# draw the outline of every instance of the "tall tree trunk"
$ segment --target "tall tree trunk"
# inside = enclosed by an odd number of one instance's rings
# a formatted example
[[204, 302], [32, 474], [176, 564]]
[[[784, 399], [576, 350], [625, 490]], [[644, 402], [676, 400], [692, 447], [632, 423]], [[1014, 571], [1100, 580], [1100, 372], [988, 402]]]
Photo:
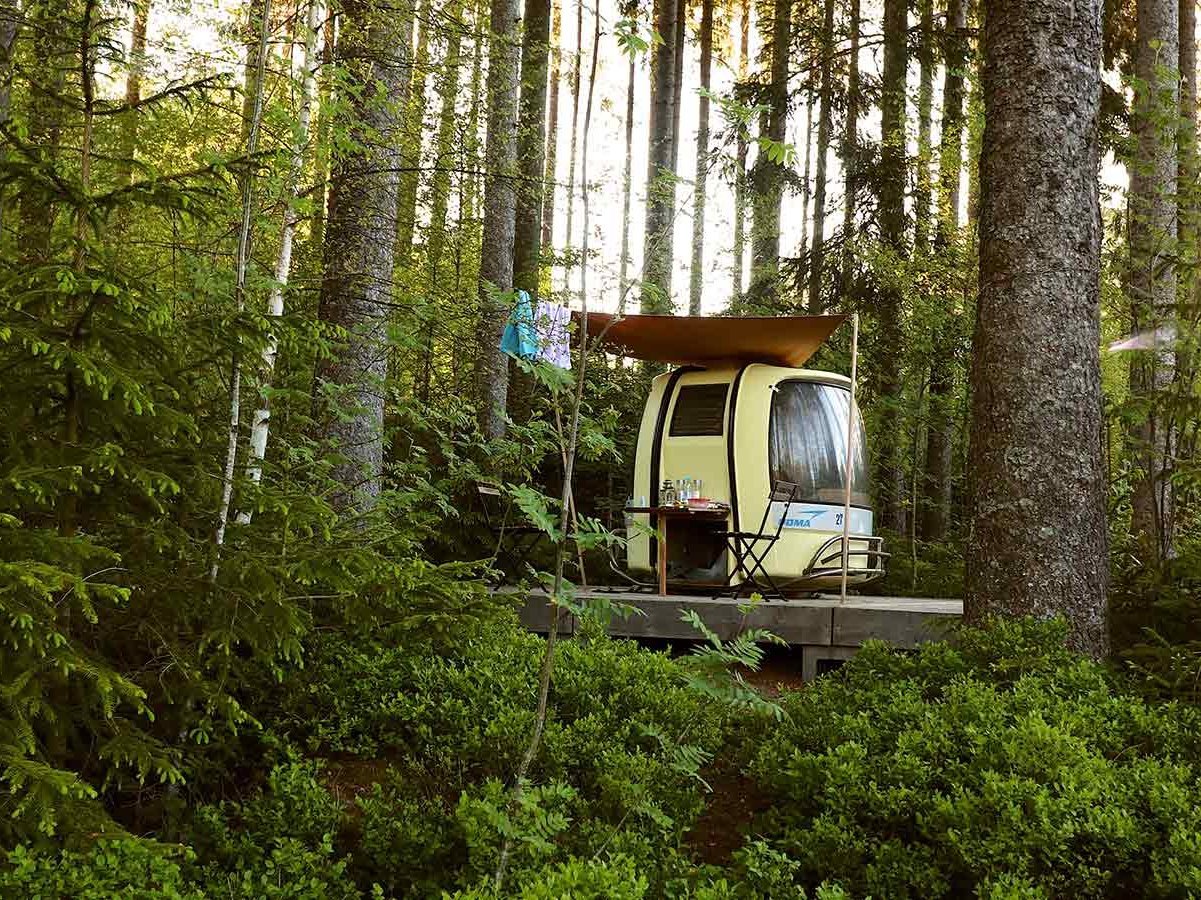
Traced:
[[[0, 0], [0, 128], [6, 127], [11, 116], [11, 88], [13, 73], [13, 52], [21, 13], [14, 0]], [[0, 247], [5, 244], [6, 197], [4, 188], [0, 186]], [[0, 163], [5, 160], [7, 153], [4, 147], [0, 147]]]
[[[309, 143], [309, 130], [316, 77], [314, 59], [322, 5], [321, 0], [309, 0], [299, 73], [301, 83], [300, 100], [289, 174], [288, 203], [283, 216], [280, 245], [268, 301], [267, 316], [278, 320], [284, 314], [284, 292], [290, 277], [294, 236], [302, 215], [298, 205], [303, 193], [302, 178], [306, 151]], [[247, 474], [249, 480], [257, 484], [261, 479], [263, 462], [265, 458], [270, 426], [270, 393], [265, 391], [260, 393], [260, 404], [252, 417]], [[269, 389], [272, 383], [278, 352], [278, 339], [272, 332], [262, 353], [263, 384]], [[239, 523], [245, 524], [251, 520], [251, 512], [246, 508], [238, 516]]]
[[419, 397], [422, 403], [428, 403], [432, 386], [435, 351], [435, 328], [437, 321], [436, 296], [433, 287], [440, 284], [440, 274], [447, 236], [447, 219], [455, 156], [454, 139], [458, 122], [456, 114], [461, 61], [463, 1], [452, 0], [448, 8], [449, 21], [438, 89], [441, 101], [433, 170], [429, 190], [430, 221], [426, 242], [426, 261], [427, 279], [435, 304], [431, 307], [426, 328], [423, 369]]
[[698, 105], [697, 157], [694, 194], [692, 246], [690, 272], [690, 315], [701, 315], [704, 277], [704, 243], [705, 213], [709, 159], [709, 102], [708, 94], [711, 83], [712, 48], [713, 38], [713, 0], [702, 0], [702, 14], [700, 32], [700, 63], [701, 93]]
[[315, 135], [316, 140], [315, 159], [316, 182], [318, 186], [310, 230], [309, 244], [319, 252], [324, 246], [330, 161], [330, 138], [332, 126], [332, 97], [336, 34], [336, 15], [332, 5], [327, 10], [322, 28], [321, 75], [318, 97], [316, 103], [318, 114]]
[[384, 396], [383, 385], [387, 370], [386, 336], [391, 295], [398, 206], [398, 172], [411, 69], [413, 10], [378, 12], [371, 0], [343, 0], [337, 54], [348, 88], [340, 126], [349, 132], [352, 147], [333, 162], [319, 317], [321, 321], [343, 330], [348, 338], [337, 352], [319, 361], [317, 371], [318, 398], [341, 407], [334, 412], [322, 410], [320, 435], [335, 445], [339, 458], [332, 473], [342, 488], [333, 500], [343, 508], [367, 509], [382, 490]]
[[834, 51], [834, 0], [825, 0], [822, 34], [822, 59], [820, 79], [820, 104], [814, 198], [812, 249], [809, 271], [808, 298], [808, 310], [811, 315], [818, 315], [822, 310], [821, 290], [824, 264], [828, 149], [831, 137], [833, 90], [832, 55]]
[[[745, 229], [747, 206], [746, 192], [747, 174], [748, 140], [743, 128], [739, 127], [736, 139], [736, 162], [734, 178], [733, 266], [733, 296], [738, 298], [742, 294], [745, 277], [745, 252], [746, 238]], [[740, 16], [740, 45], [738, 84], [745, 84], [749, 73], [748, 59], [749, 47], [750, 0], [742, 0]]]
[[798, 296], [806, 290], [809, 247], [809, 234], [811, 226], [810, 204], [812, 197], [813, 116], [814, 100], [812, 93], [807, 92], [804, 134], [804, 151], [803, 172], [801, 184], [802, 205], [801, 220], [801, 236], [798, 254], [800, 262], [798, 272], [796, 288]]
[[[636, 53], [630, 52], [628, 63], [625, 121], [625, 156], [623, 172], [622, 197], [621, 250], [619, 276], [620, 310], [624, 312], [629, 288], [630, 213], [632, 192], [633, 146], [635, 99]], [[637, 12], [637, 6], [632, 6], [626, 11], [632, 18]]]
[[[753, 190], [752, 249], [752, 290], [762, 294], [774, 294], [774, 281], [778, 273], [780, 218], [785, 168], [781, 163], [774, 161], [761, 149], [757, 157], [752, 176]], [[766, 107], [760, 118], [760, 137], [775, 143], [784, 142], [788, 103], [787, 86], [789, 43], [791, 26], [791, 0], [773, 0], [769, 37], [771, 56], [770, 82]]]
[[[37, 165], [45, 171], [53, 170], [59, 158], [64, 109], [61, 99], [68, 69], [77, 64], [69, 58], [73, 49], [65, 38], [63, 26], [51, 4], [30, 4], [26, 12], [26, 29], [40, 38], [30, 41], [31, 65], [26, 77], [31, 87], [28, 103], [28, 129], [27, 142], [37, 159]], [[27, 189], [19, 200], [17, 245], [23, 262], [32, 265], [43, 265], [49, 258], [53, 228], [57, 209], [50, 197]]]
[[[1128, 279], [1134, 330], [1154, 330], [1174, 320], [1177, 285], [1174, 255], [1177, 251], [1176, 177], [1178, 164], [1176, 119], [1179, 109], [1179, 86], [1174, 68], [1179, 62], [1180, 21], [1178, 0], [1139, 0], [1137, 7], [1138, 32], [1135, 65], [1137, 88], [1133, 106], [1132, 128], [1137, 138], [1136, 157], [1131, 167], [1129, 208], [1131, 268]], [[1164, 407], [1165, 394], [1174, 380], [1175, 348], [1167, 343], [1152, 352], [1136, 354], [1131, 366], [1131, 394], [1148, 404], [1149, 410], [1132, 434], [1138, 466], [1132, 499], [1132, 533], [1141, 540], [1146, 563], [1168, 557], [1173, 543], [1173, 493], [1170, 479], [1174, 431], [1169, 413]]]
[[151, 0], [138, 0], [134, 3], [125, 93], [125, 102], [130, 111], [123, 115], [118, 165], [120, 179], [127, 184], [132, 179], [134, 158], [136, 153], [137, 133], [140, 114], [136, 107], [140, 104], [142, 97], [142, 81], [146, 60], [147, 31]]
[[931, 212], [933, 197], [933, 188], [931, 168], [933, 160], [932, 127], [935, 65], [934, 46], [934, 23], [933, 0], [919, 0], [920, 15], [918, 60], [919, 64], [918, 125], [916, 188], [914, 197], [915, 247], [922, 251], [929, 248], [931, 235]]
[[[954, 414], [952, 403], [955, 370], [952, 309], [941, 310], [941, 319], [936, 324], [928, 394], [930, 411], [920, 505], [919, 531], [925, 540], [942, 540], [946, 535], [949, 523], [952, 492], [951, 476], [953, 456]], [[968, 0], [949, 0], [944, 38], [946, 64], [943, 87], [943, 110], [940, 136], [936, 247], [945, 253], [958, 245], [960, 189], [962, 167], [964, 68], [967, 62], [966, 26]]]
[[397, 257], [402, 264], [407, 264], [411, 255], [414, 240], [418, 196], [420, 191], [422, 151], [426, 105], [426, 78], [429, 68], [429, 37], [434, 13], [432, 3], [428, 0], [418, 9], [413, 27], [418, 30], [415, 55], [410, 85], [407, 109], [404, 115], [404, 129], [402, 155], [402, 169], [399, 180], [398, 205]]
[[[565, 246], [569, 257], [573, 242], [576, 168], [578, 155], [578, 122], [581, 85], [583, 18], [585, 0], [577, 0], [577, 23], [576, 47], [571, 76], [571, 129], [569, 151], [566, 205], [566, 227]], [[565, 286], [570, 292], [572, 263], [570, 257], [564, 270]]]
[[460, 222], [475, 224], [478, 217], [477, 210], [481, 181], [478, 171], [480, 164], [481, 107], [484, 99], [482, 95], [484, 46], [487, 40], [486, 22], [491, 18], [489, 0], [475, 0], [473, 20], [475, 29], [470, 87], [470, 101], [465, 143], [463, 147], [464, 169], [471, 169], [470, 174], [460, 180]]
[[549, 97], [547, 117], [547, 138], [545, 156], [546, 184], [542, 217], [541, 247], [551, 248], [553, 244], [553, 226], [558, 185], [557, 176], [558, 144], [562, 54], [561, 43], [561, 6], [559, 0], [552, 0], [552, 19], [549, 55], [550, 72], [549, 79]]
[[[884, 43], [881, 108], [880, 227], [883, 244], [898, 256], [906, 255], [905, 231], [906, 139], [907, 0], [884, 0]], [[879, 314], [880, 324], [879, 349], [881, 362], [879, 384], [881, 408], [878, 420], [879, 436], [878, 491], [885, 526], [898, 533], [906, 533], [905, 506], [906, 484], [900, 444], [894, 437], [902, 432], [899, 409], [902, 397], [903, 371], [899, 363], [902, 353], [902, 299], [898, 285], [886, 283], [881, 289]]]
[[439, 269], [445, 248], [447, 219], [450, 194], [457, 120], [456, 111], [461, 61], [462, 27], [459, 23], [463, 10], [462, 0], [455, 0], [450, 8], [452, 22], [448, 28], [439, 89], [441, 103], [435, 153], [435, 164], [430, 186], [430, 223], [427, 241], [427, 267], [430, 285], [437, 284]]
[[842, 161], [844, 177], [843, 244], [841, 279], [841, 289], [844, 305], [848, 308], [851, 302], [854, 261], [853, 249], [855, 242], [859, 147], [857, 126], [859, 117], [860, 97], [859, 53], [861, 24], [860, 17], [860, 0], [850, 0], [848, 18], [849, 47], [848, 52], [847, 106], [842, 145]]
[[491, 0], [491, 39], [487, 80], [488, 102], [488, 122], [485, 155], [487, 178], [485, 188], [483, 233], [479, 279], [480, 317], [477, 328], [475, 377], [481, 427], [487, 437], [496, 438], [504, 435], [508, 377], [507, 358], [501, 352], [499, 344], [508, 312], [508, 304], [497, 292], [504, 294], [512, 290], [516, 199], [514, 180], [516, 169], [516, 126], [518, 71], [518, 29], [520, 22], [519, 0]]
[[541, 250], [541, 221], [543, 201], [548, 60], [548, 47], [551, 17], [549, 0], [526, 0], [522, 50], [520, 107], [517, 151], [520, 169], [520, 186], [517, 197], [514, 255], [514, 284], [536, 298], [538, 294]]
[[675, 70], [673, 88], [674, 92], [672, 134], [672, 145], [673, 151], [671, 166], [673, 172], [679, 173], [678, 159], [681, 142], [680, 131], [680, 121], [682, 105], [683, 83], [683, 70], [686, 40], [686, 27], [688, 11], [688, 0], [677, 0], [677, 7], [675, 25], [676, 30], [675, 51]]
[[677, 0], [654, 0], [654, 27], [662, 39], [651, 52], [652, 98], [648, 137], [648, 163], [646, 212], [644, 238], [641, 307], [643, 313], [663, 313], [672, 311], [671, 287], [672, 283], [675, 186], [673, 126], [674, 119]]
[[971, 443], [972, 523], [967, 549], [965, 614], [974, 623], [992, 615], [1065, 616], [1072, 647], [1097, 657], [1106, 655], [1107, 533], [1101, 446], [1102, 414], [1099, 356], [1099, 294], [1100, 248], [1098, 115], [1100, 102], [1101, 0], [1008, 0], [988, 6], [983, 32], [985, 125], [981, 169], [979, 309], [973, 346]]

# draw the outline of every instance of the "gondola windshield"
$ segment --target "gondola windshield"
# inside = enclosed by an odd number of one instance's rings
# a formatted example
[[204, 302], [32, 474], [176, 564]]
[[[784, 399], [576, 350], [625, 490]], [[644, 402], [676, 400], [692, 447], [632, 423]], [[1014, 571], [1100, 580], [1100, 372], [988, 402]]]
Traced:
[[[850, 391], [828, 384], [800, 381], [787, 381], [777, 385], [772, 402], [769, 447], [769, 460], [772, 482], [789, 482], [799, 486], [797, 501], [826, 504], [844, 503], [847, 433], [847, 422], [850, 410]], [[851, 504], [855, 506], [870, 507], [863, 426], [858, 420], [854, 443]]]

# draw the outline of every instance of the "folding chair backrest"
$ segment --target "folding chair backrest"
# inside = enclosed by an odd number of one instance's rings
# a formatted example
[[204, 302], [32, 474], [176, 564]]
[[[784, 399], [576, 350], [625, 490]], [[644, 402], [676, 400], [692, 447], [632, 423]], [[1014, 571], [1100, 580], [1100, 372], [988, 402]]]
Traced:
[[502, 499], [503, 495], [499, 489], [493, 486], [482, 483], [475, 483], [480, 506], [484, 514], [485, 520], [489, 528], [498, 527], [498, 523], [503, 520]]
[[774, 536], [777, 540], [782, 532], [784, 522], [787, 517], [788, 508], [796, 499], [799, 489], [799, 485], [789, 482], [778, 481], [773, 484], [773, 488], [768, 498], [763, 517], [758, 530], [758, 534], [768, 534], [767, 528], [773, 505], [778, 502], [784, 503], [784, 511], [777, 521], [774, 532]]

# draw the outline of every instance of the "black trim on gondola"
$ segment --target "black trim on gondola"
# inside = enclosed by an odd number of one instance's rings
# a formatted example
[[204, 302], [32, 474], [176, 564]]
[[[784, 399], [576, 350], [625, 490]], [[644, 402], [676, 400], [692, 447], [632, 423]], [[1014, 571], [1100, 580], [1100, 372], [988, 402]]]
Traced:
[[[650, 486], [651, 495], [648, 499], [651, 506], [659, 506], [659, 499], [662, 444], [669, 410], [676, 387], [684, 374], [694, 371], [702, 371], [698, 366], [681, 366], [672, 372], [666, 383], [658, 412], [652, 441], [650, 467]], [[649, 562], [653, 571], [657, 566], [657, 539], [653, 532], [649, 539]], [[658, 526], [657, 516], [651, 514], [650, 519], [650, 527], [655, 530]]]
[[728, 471], [731, 514], [731, 531], [736, 532], [740, 531], [739, 507], [738, 501], [735, 455], [735, 422], [738, 394], [742, 378], [750, 363], [741, 367], [734, 378], [728, 403], [728, 426], [726, 430]]

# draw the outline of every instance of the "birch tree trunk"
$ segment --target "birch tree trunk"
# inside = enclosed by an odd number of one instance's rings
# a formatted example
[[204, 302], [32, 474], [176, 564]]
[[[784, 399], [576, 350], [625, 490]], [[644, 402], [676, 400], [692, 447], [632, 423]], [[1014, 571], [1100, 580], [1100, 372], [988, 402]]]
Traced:
[[[741, 296], [745, 279], [745, 228], [747, 205], [746, 197], [748, 142], [744, 130], [740, 128], [736, 137], [736, 161], [734, 178], [733, 253], [734, 297]], [[740, 48], [738, 82], [744, 85], [748, 75], [750, 0], [743, 0], [740, 15]]]
[[[951, 477], [954, 446], [954, 410], [951, 405], [955, 381], [954, 347], [949, 319], [952, 311], [947, 309], [936, 326], [928, 395], [930, 412], [920, 506], [919, 531], [925, 540], [942, 540], [949, 526], [952, 489]], [[966, 26], [968, 0], [949, 0], [944, 34], [945, 66], [939, 160], [936, 248], [944, 253], [958, 245], [960, 190], [962, 164], [964, 80], [963, 70], [967, 62]]]
[[[222, 476], [222, 489], [214, 533], [214, 554], [209, 576], [210, 583], [216, 583], [219, 574], [220, 558], [228, 523], [234, 485], [241, 416], [241, 354], [236, 344], [231, 363], [227, 444]], [[248, 33], [258, 21], [258, 40], [248, 48], [246, 59], [246, 85], [249, 90], [249, 116], [246, 135], [246, 155], [251, 158], [257, 153], [263, 109], [271, 0], [260, 0], [249, 4]], [[252, 232], [254, 173], [248, 169], [241, 176], [241, 215], [235, 261], [234, 304], [238, 314], [244, 311]]]
[[689, 313], [694, 316], [701, 315], [704, 278], [704, 243], [705, 213], [709, 159], [709, 120], [710, 104], [708, 93], [711, 83], [711, 70], [713, 47], [713, 0], [702, 0], [702, 13], [700, 31], [700, 65], [701, 93], [698, 103], [698, 120], [695, 185], [694, 190], [692, 243], [690, 273], [690, 292]]
[[676, 59], [675, 53], [677, 0], [654, 0], [655, 29], [663, 40], [653, 48], [651, 61], [652, 93], [648, 140], [647, 192], [643, 258], [641, 309], [643, 313], [664, 313], [672, 311], [672, 288], [674, 209], [676, 192], [673, 142]]
[[968, 621], [979, 622], [990, 615], [1067, 618], [1070, 645], [1097, 658], [1106, 655], [1107, 526], [1105, 516], [1099, 340], [1100, 219], [1098, 189], [1101, 26], [1101, 0], [1003, 0], [989, 5], [985, 18], [983, 88], [985, 116], [981, 173], [979, 309], [973, 345], [970, 465], [972, 484], [971, 525], [967, 549], [965, 612]]
[[316, 378], [320, 401], [339, 410], [321, 409], [320, 436], [333, 445], [338, 456], [332, 473], [342, 489], [332, 499], [342, 509], [365, 511], [373, 505], [382, 488], [384, 385], [387, 369], [387, 332], [396, 240], [400, 151], [411, 68], [413, 13], [411, 8], [381, 10], [370, 0], [343, 0], [337, 53], [348, 87], [341, 126], [349, 132], [351, 148], [334, 160], [332, 175], [319, 313], [321, 322], [340, 329], [347, 339], [336, 352], [318, 362]]
[[[299, 70], [300, 94], [289, 175], [288, 200], [282, 222], [280, 245], [274, 272], [274, 282], [269, 293], [267, 313], [270, 318], [278, 319], [284, 315], [284, 292], [289, 281], [295, 232], [301, 218], [299, 204], [304, 188], [301, 182], [309, 139], [309, 130], [316, 80], [314, 57], [322, 7], [321, 0], [309, 0]], [[262, 353], [262, 375], [264, 391], [260, 395], [260, 403], [253, 416], [249, 444], [248, 479], [257, 485], [261, 479], [270, 428], [270, 393], [278, 352], [278, 339], [272, 332]], [[252, 514], [248, 509], [240, 512], [238, 518], [240, 524], [250, 523]]]
[[480, 318], [477, 326], [475, 378], [481, 428], [489, 439], [503, 436], [506, 426], [505, 414], [508, 384], [507, 358], [500, 352], [499, 344], [508, 312], [508, 304], [503, 296], [512, 290], [516, 197], [514, 178], [516, 171], [516, 127], [520, 9], [518, 0], [492, 0], [490, 53], [487, 78], [488, 122], [485, 150], [486, 181], [485, 188], [483, 234], [479, 279]]
[[[1136, 157], [1131, 167], [1129, 195], [1130, 272], [1127, 278], [1134, 330], [1154, 330], [1174, 320], [1177, 291], [1175, 256], [1177, 249], [1176, 181], [1178, 164], [1177, 139], [1179, 92], [1176, 67], [1179, 63], [1180, 18], [1178, 0], [1138, 0], [1137, 9], [1136, 91], [1133, 105], [1132, 128], [1137, 140]], [[1138, 469], [1132, 495], [1132, 532], [1140, 541], [1146, 562], [1152, 563], [1170, 556], [1173, 540], [1173, 493], [1170, 479], [1174, 440], [1170, 413], [1164, 407], [1165, 396], [1175, 377], [1175, 349], [1167, 343], [1154, 351], [1136, 354], [1131, 365], [1131, 394], [1147, 405], [1148, 412], [1132, 434]]]
[[814, 194], [813, 227], [808, 285], [808, 312], [812, 315], [820, 314], [823, 305], [821, 292], [825, 250], [825, 228], [827, 181], [827, 159], [832, 127], [833, 78], [831, 57], [834, 51], [834, 0], [825, 0], [822, 33], [822, 58], [820, 78], [820, 102]]
[[[760, 295], [775, 294], [775, 280], [778, 274], [780, 217], [785, 169], [782, 163], [772, 161], [762, 148], [757, 157], [752, 176], [753, 193], [752, 248], [752, 291]], [[788, 103], [787, 88], [789, 43], [791, 28], [791, 0], [774, 0], [768, 41], [771, 51], [771, 67], [768, 102], [760, 120], [760, 136], [774, 143], [784, 142]]]
[[[882, 146], [879, 178], [880, 192], [880, 229], [883, 244], [899, 257], [907, 254], [905, 238], [906, 136], [907, 0], [884, 0], [884, 44], [881, 107]], [[902, 432], [899, 407], [902, 398], [903, 374], [899, 361], [902, 353], [902, 299], [898, 285], [888, 283], [881, 290], [879, 316], [880, 329], [879, 348], [881, 364], [879, 380], [880, 414], [877, 418], [880, 438], [878, 461], [878, 492], [885, 526], [899, 534], [907, 531], [904, 509], [906, 486], [900, 444], [894, 437]]]
[[520, 170], [520, 185], [517, 196], [514, 260], [514, 284], [534, 298], [538, 297], [541, 251], [541, 222], [545, 177], [546, 111], [549, 37], [551, 20], [549, 0], [526, 0], [522, 48], [520, 108], [517, 152]]

